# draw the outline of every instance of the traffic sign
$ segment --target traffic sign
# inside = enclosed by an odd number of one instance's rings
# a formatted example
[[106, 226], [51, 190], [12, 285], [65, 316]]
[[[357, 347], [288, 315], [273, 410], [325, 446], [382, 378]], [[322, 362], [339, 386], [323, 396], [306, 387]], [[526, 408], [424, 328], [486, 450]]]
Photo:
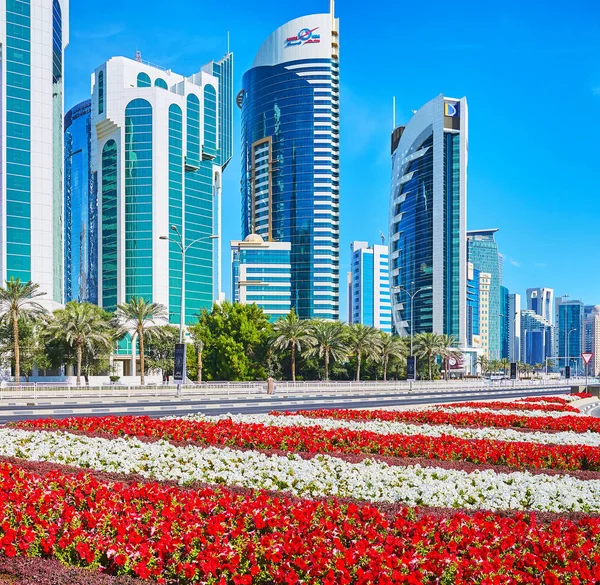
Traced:
[[593, 353], [585, 352], [581, 354], [581, 355], [586, 365], [589, 364], [593, 356]]

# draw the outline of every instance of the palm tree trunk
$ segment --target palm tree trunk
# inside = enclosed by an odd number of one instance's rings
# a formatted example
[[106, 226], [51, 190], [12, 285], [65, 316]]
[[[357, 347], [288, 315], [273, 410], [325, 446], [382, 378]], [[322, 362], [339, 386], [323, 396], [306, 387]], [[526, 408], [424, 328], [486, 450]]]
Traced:
[[432, 381], [432, 356], [433, 355], [429, 354], [428, 359], [429, 377], [429, 381]]
[[295, 372], [295, 343], [292, 343], [291, 348], [291, 361], [292, 381], [294, 382], [296, 381]]
[[202, 351], [198, 351], [197, 354], [198, 368], [198, 382], [201, 383], [202, 381], [202, 370], [203, 366], [202, 361]]
[[13, 326], [14, 348], [15, 370], [15, 381], [18, 383], [20, 380], [20, 361], [19, 338], [19, 330], [18, 319], [13, 315]]
[[386, 382], [387, 382], [387, 371], [388, 359], [386, 358], [384, 358], [384, 362], [383, 381]]
[[329, 351], [327, 348], [325, 351], [325, 380], [328, 381], [329, 379]]
[[77, 346], [77, 375], [76, 382], [77, 386], [80, 386], [81, 378], [82, 355], [82, 348], [80, 343], [78, 343]]
[[141, 379], [141, 385], [143, 386], [145, 383], [145, 361], [144, 350], [143, 331], [138, 332], [139, 345], [140, 357]]
[[360, 377], [361, 359], [361, 355], [362, 354], [358, 353], [357, 360], [357, 365], [356, 380], [357, 382], [360, 381]]

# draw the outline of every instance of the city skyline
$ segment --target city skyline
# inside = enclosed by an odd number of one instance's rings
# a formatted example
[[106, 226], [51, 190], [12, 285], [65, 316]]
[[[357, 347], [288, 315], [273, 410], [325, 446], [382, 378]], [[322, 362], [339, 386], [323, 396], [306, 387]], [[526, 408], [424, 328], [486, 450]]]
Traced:
[[[411, 112], [436, 94], [467, 95], [471, 108], [468, 229], [489, 225], [490, 201], [495, 202], [493, 227], [499, 227], [498, 244], [505, 257], [504, 286], [524, 296], [527, 287], [546, 286], [594, 304], [600, 277], [588, 271], [585, 253], [592, 247], [592, 216], [576, 210], [564, 217], [559, 211], [562, 199], [577, 189], [583, 207], [595, 194], [592, 171], [594, 147], [575, 151], [554, 148], [545, 138], [555, 106], [568, 118], [572, 142], [591, 146], [600, 108], [600, 73], [592, 59], [600, 50], [591, 16], [600, 9], [591, 2], [579, 3], [565, 15], [557, 2], [547, 2], [542, 20], [536, 8], [509, 1], [498, 18], [491, 18], [491, 9], [468, 1], [460, 41], [431, 42], [421, 56], [421, 66], [409, 85], [393, 72], [398, 70], [393, 30], [395, 21], [401, 17], [401, 6], [382, 0], [381, 9], [389, 15], [380, 21], [375, 41], [380, 44], [380, 58], [375, 61], [361, 36], [365, 27], [362, 17], [342, 1], [336, 6], [343, 41], [341, 101], [341, 250], [346, 250], [353, 239], [375, 241], [387, 222], [390, 173], [389, 136], [392, 126], [392, 95], [397, 97], [397, 124], [409, 122]], [[232, 10], [223, 11], [215, 5], [204, 6], [201, 33], [188, 14], [189, 2], [168, 6], [151, 1], [144, 12], [109, 0], [100, 12], [96, 3], [74, 5], [71, 10], [71, 41], [66, 53], [66, 110], [89, 97], [89, 72], [114, 55], [133, 57], [136, 49], [142, 50], [143, 58], [188, 74], [227, 48], [227, 30], [236, 59], [234, 89], [240, 91], [242, 74], [249, 68], [262, 40], [282, 24], [301, 15], [328, 11], [327, 0], [307, 1], [301, 9], [265, 0], [260, 10], [250, 10], [243, 3], [232, 0]], [[240, 117], [235, 110], [234, 129], [235, 142], [232, 169], [223, 181], [223, 244], [240, 237], [239, 220]], [[444, 38], [442, 11], [436, 11], [434, 6], [416, 7], [412, 20], [426, 22], [429, 38]], [[581, 170], [566, 183], [555, 182], [552, 169], [571, 163]], [[499, 135], [495, 123], [499, 110], [510, 115], [511, 136]], [[409, 45], [422, 35], [419, 27], [409, 27], [405, 41]], [[373, 87], [365, 85], [362, 72], [366, 67], [378, 81]], [[340, 274], [348, 272], [349, 259], [341, 255]], [[230, 290], [227, 266], [223, 266], [225, 292]], [[573, 54], [585, 54], [584, 63], [573, 65]], [[340, 315], [347, 313], [345, 294], [340, 297]], [[514, 160], [529, 160], [528, 165], [513, 165]], [[552, 97], [560, 94], [560, 107]], [[529, 79], [532, 66], [538, 73]], [[547, 204], [539, 206], [541, 196]]]

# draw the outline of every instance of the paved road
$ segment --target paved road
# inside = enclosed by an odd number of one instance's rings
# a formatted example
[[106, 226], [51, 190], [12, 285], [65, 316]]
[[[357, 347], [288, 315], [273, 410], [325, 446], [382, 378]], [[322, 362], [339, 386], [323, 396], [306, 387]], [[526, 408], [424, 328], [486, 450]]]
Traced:
[[509, 388], [448, 390], [442, 391], [429, 390], [409, 393], [369, 392], [333, 393], [268, 396], [264, 394], [229, 398], [225, 396], [175, 399], [119, 399], [89, 400], [84, 402], [66, 401], [55, 403], [40, 401], [35, 404], [0, 403], [0, 423], [45, 417], [62, 418], [74, 416], [135, 415], [147, 415], [153, 417], [180, 415], [199, 412], [209, 415], [232, 413], [248, 414], [290, 410], [329, 408], [384, 408], [392, 406], [417, 405], [454, 402], [466, 400], [486, 400], [527, 396], [558, 395], [568, 392], [567, 388], [542, 388], [537, 387], [513, 390]]

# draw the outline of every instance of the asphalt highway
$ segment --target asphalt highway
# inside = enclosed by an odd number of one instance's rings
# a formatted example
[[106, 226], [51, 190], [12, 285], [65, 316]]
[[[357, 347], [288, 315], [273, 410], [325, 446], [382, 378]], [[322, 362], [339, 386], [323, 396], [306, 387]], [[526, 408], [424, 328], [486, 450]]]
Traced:
[[[514, 389], [508, 388], [447, 389], [405, 392], [374, 391], [370, 392], [329, 392], [305, 394], [277, 394], [273, 396], [258, 394], [230, 397], [225, 396], [169, 398], [113, 398], [77, 400], [53, 402], [47, 400], [29, 403], [0, 402], [0, 423], [48, 417], [63, 418], [75, 416], [146, 415], [152, 417], [177, 416], [199, 412], [208, 415], [215, 415], [229, 413], [242, 414], [265, 413], [276, 411], [312, 410], [323, 408], [381, 408], [467, 401], [514, 398], [529, 396], [558, 395], [567, 393], [569, 388], [539, 387]], [[593, 414], [600, 417], [600, 405]]]

